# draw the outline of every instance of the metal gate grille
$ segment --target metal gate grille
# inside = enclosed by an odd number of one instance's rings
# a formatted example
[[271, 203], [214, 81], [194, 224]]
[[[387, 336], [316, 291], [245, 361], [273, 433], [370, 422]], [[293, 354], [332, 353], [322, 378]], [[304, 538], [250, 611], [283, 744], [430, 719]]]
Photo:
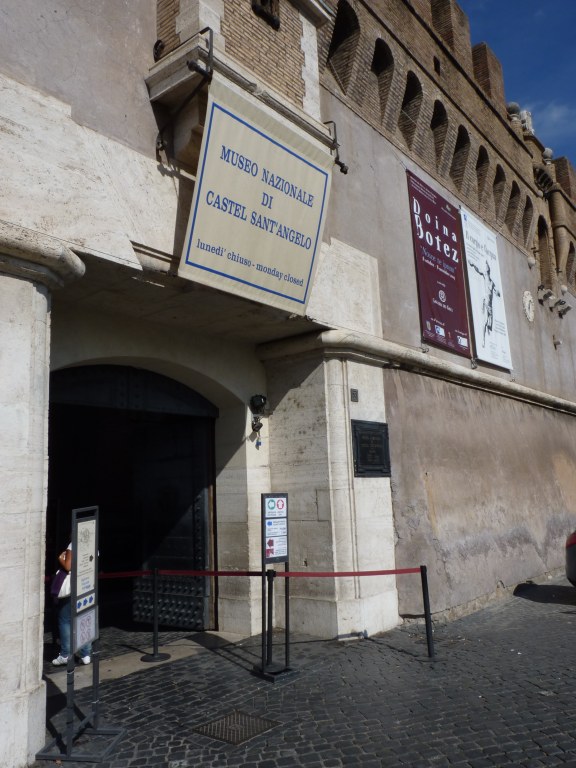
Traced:
[[[158, 611], [159, 625], [199, 631], [206, 629], [206, 620], [208, 613], [208, 604], [209, 596], [206, 592], [210, 580], [200, 577], [159, 576], [158, 589]], [[146, 623], [153, 623], [153, 581], [152, 577], [143, 576], [134, 579], [133, 608], [133, 617], [135, 621]]]

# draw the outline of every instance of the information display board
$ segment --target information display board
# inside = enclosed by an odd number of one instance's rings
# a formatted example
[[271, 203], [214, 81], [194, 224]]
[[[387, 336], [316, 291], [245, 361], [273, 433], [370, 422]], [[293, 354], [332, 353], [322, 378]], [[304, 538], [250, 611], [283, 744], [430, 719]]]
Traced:
[[354, 466], [355, 477], [391, 477], [388, 427], [386, 423], [352, 420], [352, 431]]
[[334, 159], [329, 148], [286, 121], [259, 100], [230, 84], [216, 73], [211, 82], [197, 176], [185, 243], [178, 272], [178, 276], [304, 316], [313, 283], [326, 215]]
[[73, 555], [71, 581], [72, 628], [73, 650], [76, 651], [83, 646], [99, 638], [98, 617], [98, 507], [89, 507], [72, 510], [72, 549]]
[[275, 493], [273, 494], [262, 494], [261, 498], [262, 516], [262, 554], [263, 564], [288, 562], [289, 558], [288, 533], [288, 493]]

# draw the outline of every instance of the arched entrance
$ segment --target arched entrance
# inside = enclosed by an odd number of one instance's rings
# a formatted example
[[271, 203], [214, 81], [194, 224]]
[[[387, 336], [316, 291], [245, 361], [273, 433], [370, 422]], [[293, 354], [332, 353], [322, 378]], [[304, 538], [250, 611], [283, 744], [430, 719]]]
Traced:
[[[47, 525], [47, 570], [52, 571], [56, 553], [68, 543], [72, 508], [97, 505], [100, 511], [100, 569], [106, 573], [148, 569], [189, 570], [210, 569], [214, 564], [213, 531], [214, 509], [214, 421], [219, 412], [209, 401], [180, 383], [149, 371], [123, 366], [101, 365], [64, 369], [52, 373], [50, 388], [48, 512]], [[214, 603], [210, 593], [210, 580], [200, 577], [166, 576], [161, 578], [160, 621], [162, 625], [198, 630], [214, 628]], [[136, 621], [152, 621], [151, 580], [136, 578], [101, 582], [101, 621], [129, 613]]]

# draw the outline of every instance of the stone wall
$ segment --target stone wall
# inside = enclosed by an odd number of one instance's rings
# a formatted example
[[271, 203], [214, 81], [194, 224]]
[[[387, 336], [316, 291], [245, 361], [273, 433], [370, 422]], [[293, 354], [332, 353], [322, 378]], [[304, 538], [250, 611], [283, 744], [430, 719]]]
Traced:
[[[397, 566], [408, 567], [422, 563], [428, 566], [433, 611], [438, 613], [472, 604], [476, 598], [563, 567], [565, 536], [573, 529], [576, 516], [576, 444], [573, 415], [563, 415], [547, 409], [409, 373], [387, 371], [385, 378], [391, 440], [392, 466], [392, 493], [395, 516]], [[399, 579], [400, 613], [417, 616], [421, 611], [421, 595], [417, 585]]]

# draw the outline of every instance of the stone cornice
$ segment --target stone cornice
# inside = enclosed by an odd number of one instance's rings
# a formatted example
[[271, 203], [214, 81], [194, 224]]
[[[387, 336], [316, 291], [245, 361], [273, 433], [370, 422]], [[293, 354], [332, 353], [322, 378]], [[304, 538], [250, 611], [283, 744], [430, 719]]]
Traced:
[[0, 274], [6, 274], [42, 284], [52, 289], [61, 287], [70, 281], [82, 277], [85, 271], [85, 265], [75, 253], [56, 238], [0, 220]]
[[261, 345], [258, 349], [258, 356], [263, 362], [311, 354], [321, 354], [327, 358], [346, 358], [388, 368], [394, 368], [421, 374], [465, 386], [576, 416], [576, 402], [518, 384], [508, 379], [464, 367], [417, 350], [383, 339], [352, 331], [331, 330]]

